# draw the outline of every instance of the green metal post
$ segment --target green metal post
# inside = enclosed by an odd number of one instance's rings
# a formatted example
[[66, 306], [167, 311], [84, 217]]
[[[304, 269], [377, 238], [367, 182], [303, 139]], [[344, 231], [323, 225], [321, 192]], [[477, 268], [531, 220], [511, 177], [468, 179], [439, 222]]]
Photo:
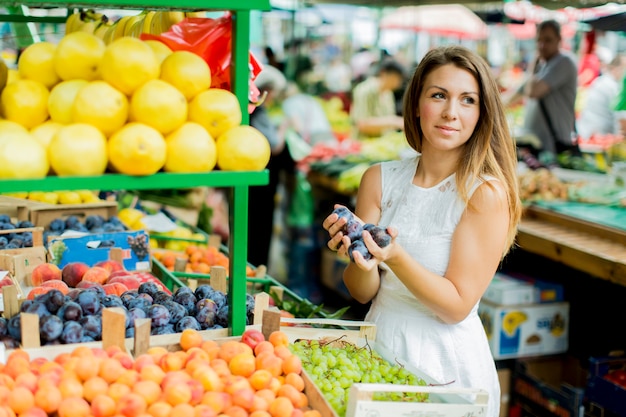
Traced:
[[230, 227], [229, 250], [230, 257], [229, 286], [229, 291], [228, 295], [230, 308], [229, 310], [232, 336], [240, 335], [245, 331], [246, 319], [246, 286], [247, 244], [248, 200], [249, 192], [248, 187], [244, 186], [236, 186], [232, 188], [232, 195], [230, 207]]
[[231, 77], [233, 92], [237, 97], [241, 107], [243, 117], [242, 124], [249, 124], [248, 104], [249, 100], [249, 81], [250, 73], [249, 69], [250, 23], [250, 11], [240, 11], [233, 12], [233, 28]]
[[[11, 22], [16, 39], [16, 45], [18, 49], [25, 48], [34, 43], [41, 42], [41, 38], [37, 32], [37, 28], [33, 22], [23, 22], [19, 23]], [[9, 13], [17, 16], [29, 16], [29, 12], [27, 6], [22, 5], [14, 7], [8, 7], [7, 9]]]

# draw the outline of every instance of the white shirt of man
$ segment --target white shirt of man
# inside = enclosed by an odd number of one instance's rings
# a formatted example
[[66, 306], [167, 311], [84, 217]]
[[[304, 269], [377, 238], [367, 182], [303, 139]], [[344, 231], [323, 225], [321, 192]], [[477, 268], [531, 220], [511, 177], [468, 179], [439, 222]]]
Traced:
[[594, 134], [605, 134], [616, 133], [617, 127], [616, 118], [613, 109], [615, 101], [620, 89], [619, 82], [608, 72], [595, 79], [588, 89], [585, 104], [577, 122], [577, 130], [582, 140], [587, 140]]

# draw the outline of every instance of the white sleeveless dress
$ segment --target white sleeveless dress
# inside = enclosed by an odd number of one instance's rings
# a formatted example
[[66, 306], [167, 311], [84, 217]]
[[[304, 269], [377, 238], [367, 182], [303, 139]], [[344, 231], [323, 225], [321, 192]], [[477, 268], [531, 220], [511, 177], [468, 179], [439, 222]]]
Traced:
[[[412, 295], [394, 273], [383, 264], [381, 268], [381, 286], [365, 319], [377, 324], [377, 342], [393, 353], [442, 383], [454, 382], [450, 386], [485, 389], [489, 394], [487, 417], [498, 417], [500, 405], [500, 388], [494, 361], [489, 348], [487, 338], [477, 312], [478, 304], [474, 306], [467, 318], [457, 324], [446, 324]], [[412, 184], [419, 158], [415, 157], [407, 159], [382, 163], [382, 215], [379, 225], [396, 227], [399, 231], [397, 241], [409, 254], [426, 268], [439, 275], [444, 276], [448, 266], [452, 236], [465, 208], [456, 191], [454, 174], [432, 188], [423, 188]], [[483, 182], [479, 182], [470, 189], [471, 194]]]

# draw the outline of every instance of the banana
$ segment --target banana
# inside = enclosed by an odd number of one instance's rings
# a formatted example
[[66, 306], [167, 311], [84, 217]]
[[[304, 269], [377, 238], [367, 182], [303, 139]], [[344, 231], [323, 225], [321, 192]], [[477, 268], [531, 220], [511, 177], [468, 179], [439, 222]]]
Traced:
[[142, 33], [152, 33], [151, 31], [152, 23], [156, 16], [157, 12], [155, 11], [148, 11], [145, 15], [143, 21], [142, 29]]
[[166, 11], [170, 25], [170, 26], [176, 24], [180, 22], [185, 18], [185, 14], [184, 12], [171, 11], [167, 12]]
[[104, 40], [106, 35], [107, 34], [109, 29], [113, 26], [113, 24], [107, 20], [106, 21], [102, 20], [97, 27], [93, 33], [98, 37]]
[[124, 36], [128, 36], [139, 37], [140, 34], [143, 27], [143, 20], [145, 16], [145, 12], [138, 14], [140, 15], [132, 16], [128, 21], [124, 29]]
[[132, 16], [126, 16], [122, 17], [117, 21], [115, 25], [115, 29], [112, 35], [111, 41], [115, 41], [114, 40], [119, 38], [125, 36], [125, 33], [126, 27]]
[[99, 21], [92, 20], [88, 20], [90, 21], [83, 21], [82, 25], [80, 27], [77, 31], [91, 33], [93, 34], [98, 26]]
[[164, 32], [163, 31], [162, 29], [163, 25], [163, 17], [164, 13], [160, 11], [158, 11], [153, 17], [151, 21], [151, 26], [148, 33], [155, 35], [159, 35]]
[[115, 32], [116, 32], [119, 21], [116, 21], [108, 26], [105, 33], [103, 39], [106, 45], [110, 44], [113, 41]]
[[67, 19], [65, 25], [65, 34], [73, 33], [76, 29], [76, 25], [80, 19], [80, 13], [72, 13]]
[[187, 12], [185, 13], [185, 17], [192, 18], [205, 18], [206, 16], [206, 11], [198, 11], [194, 12]]

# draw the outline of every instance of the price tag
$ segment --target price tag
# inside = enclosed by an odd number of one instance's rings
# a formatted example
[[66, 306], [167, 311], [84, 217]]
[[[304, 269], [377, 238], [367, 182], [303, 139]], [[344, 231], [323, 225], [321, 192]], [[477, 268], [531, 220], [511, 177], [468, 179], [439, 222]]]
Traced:
[[144, 216], [141, 220], [144, 225], [148, 231], [160, 233], [164, 233], [169, 232], [174, 230], [178, 227], [175, 222], [174, 222], [162, 212], [152, 215], [148, 215]]

